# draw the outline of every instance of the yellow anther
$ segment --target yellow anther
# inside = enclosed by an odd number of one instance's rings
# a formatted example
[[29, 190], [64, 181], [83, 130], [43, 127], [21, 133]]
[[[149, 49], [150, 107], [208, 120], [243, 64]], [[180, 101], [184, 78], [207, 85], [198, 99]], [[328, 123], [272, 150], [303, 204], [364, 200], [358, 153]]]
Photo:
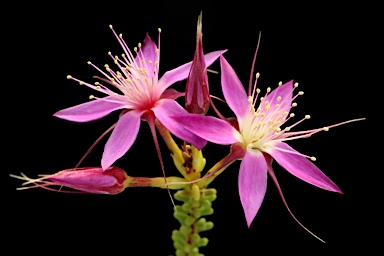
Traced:
[[159, 64], [158, 60], [157, 62], [156, 60], [155, 65], [158, 66]]
[[122, 34], [120, 32], [119, 37], [121, 40], [122, 38]]
[[104, 65], [105, 68], [109, 68], [109, 65], [107, 64]]
[[269, 86], [267, 89], [268, 94], [271, 90], [271, 88]]
[[325, 131], [329, 131], [329, 128], [327, 127], [323, 127], [324, 132]]
[[280, 107], [280, 104], [276, 104], [275, 106], [275, 110], [276, 109]]
[[299, 84], [297, 81], [294, 85], [295, 88], [297, 88]]
[[289, 127], [287, 127], [283, 130], [288, 131], [290, 131], [291, 128]]
[[288, 114], [288, 112], [286, 111], [282, 114], [285, 116], [289, 115]]
[[256, 77], [257, 80], [260, 76], [260, 74], [261, 73], [257, 72], [255, 77]]
[[147, 62], [150, 64], [152, 64], [152, 61], [150, 60]]
[[113, 26], [111, 25], [108, 26], [110, 27], [108, 28], [113, 29]]
[[262, 102], [264, 98], [265, 97], [261, 97], [260, 100], [260, 102]]
[[138, 43], [138, 47], [141, 48], [142, 44], [141, 46], [141, 43]]
[[251, 103], [252, 103], [253, 99], [251, 96], [248, 96], [248, 102]]
[[157, 55], [159, 53], [159, 49], [156, 49], [155, 52]]
[[100, 86], [96, 86], [96, 89], [100, 90], [102, 88]]
[[134, 51], [137, 52], [137, 47], [134, 47]]
[[296, 114], [292, 113], [291, 112], [290, 117], [294, 117], [295, 115]]
[[118, 94], [116, 93], [114, 93], [114, 96], [118, 96]]
[[101, 83], [98, 82], [93, 83], [97, 86]]
[[109, 50], [108, 55], [112, 55], [110, 51]]
[[281, 100], [281, 96], [278, 96], [277, 99], [277, 101], [280, 101]]
[[161, 28], [158, 28], [158, 32], [161, 33], [162, 29], [161, 31]]
[[67, 78], [68, 79], [72, 79], [72, 76], [71, 75], [67, 75], [66, 79]]
[[257, 93], [260, 93], [260, 89], [258, 87], [256, 90]]
[[278, 132], [282, 131], [281, 130], [280, 126], [279, 128], [278, 126], [275, 130]]
[[282, 85], [282, 81], [279, 81], [278, 86], [281, 86]]
[[312, 156], [312, 157], [309, 158], [313, 161], [316, 161], [316, 158]]
[[79, 82], [80, 85], [84, 85], [85, 83], [82, 81]]
[[305, 93], [303, 91], [298, 91], [300, 92], [297, 94], [302, 95]]
[[90, 99], [94, 99], [94, 95], [90, 95], [89, 98]]
[[116, 59], [114, 60], [118, 60], [118, 56], [116, 54], [114, 58]]
[[296, 107], [297, 105], [298, 104], [294, 102], [293, 104], [292, 102], [292, 107]]
[[305, 115], [305, 119], [310, 119], [312, 117], [309, 115]]
[[89, 65], [93, 64], [89, 61], [86, 63]]

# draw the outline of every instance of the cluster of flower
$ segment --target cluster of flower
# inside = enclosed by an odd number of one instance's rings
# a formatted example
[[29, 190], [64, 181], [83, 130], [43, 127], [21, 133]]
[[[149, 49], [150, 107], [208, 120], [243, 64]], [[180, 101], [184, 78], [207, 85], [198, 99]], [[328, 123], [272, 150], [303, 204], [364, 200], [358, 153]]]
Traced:
[[[296, 125], [309, 118], [309, 114], [293, 124], [286, 125], [295, 115], [290, 110], [297, 105], [294, 101], [299, 95], [303, 95], [302, 91], [295, 92], [299, 84], [292, 81], [281, 83], [274, 89], [268, 87], [264, 94], [256, 87], [259, 76], [258, 72], [246, 91], [233, 69], [223, 55], [227, 50], [216, 51], [203, 55], [201, 17], [198, 22], [196, 52], [192, 61], [166, 72], [159, 79], [160, 49], [160, 28], [157, 45], [147, 34], [143, 42], [131, 51], [123, 39], [122, 35], [115, 32], [111, 25], [110, 29], [116, 37], [124, 52], [121, 56], [115, 56], [109, 53], [118, 71], [106, 65], [104, 71], [90, 62], [87, 63], [103, 75], [93, 84], [68, 76], [68, 78], [97, 91], [101, 96], [90, 96], [90, 101], [82, 104], [61, 110], [55, 113], [56, 117], [75, 122], [86, 122], [102, 118], [113, 111], [121, 110], [120, 118], [96, 141], [91, 150], [99, 140], [111, 131], [111, 135], [106, 143], [99, 167], [73, 168], [32, 180], [26, 176], [11, 176], [25, 180], [24, 188], [38, 187], [61, 192], [81, 192], [103, 194], [116, 194], [122, 192], [125, 188], [135, 186], [155, 186], [170, 189], [178, 189], [196, 184], [202, 189], [225, 168], [236, 160], [241, 160], [238, 181], [238, 189], [248, 227], [259, 210], [265, 194], [268, 173], [274, 182], [289, 212], [288, 208], [272, 168], [273, 159], [290, 173], [306, 182], [323, 189], [335, 192], [342, 193], [340, 189], [321, 171], [312, 163], [317, 158], [300, 153], [285, 143], [291, 140], [308, 137], [316, 133], [347, 123], [363, 119], [356, 119], [329, 126], [303, 131], [291, 131]], [[137, 178], [128, 176], [124, 170], [113, 166], [114, 162], [129, 151], [139, 132], [141, 121], [148, 122], [154, 141], [164, 178]], [[221, 86], [226, 103], [237, 118], [225, 118], [214, 105], [209, 94], [207, 68], [218, 58], [220, 62]], [[199, 153], [208, 141], [221, 145], [230, 145], [230, 152], [202, 177], [185, 178], [191, 174], [184, 172], [188, 164], [201, 172], [206, 162]], [[157, 136], [158, 131], [171, 151], [176, 166], [185, 177], [166, 177]], [[179, 92], [169, 88], [173, 83], [187, 79], [186, 92]], [[171, 134], [184, 141], [183, 150], [179, 150], [172, 138]], [[185, 107], [181, 106], [175, 99], [185, 96]], [[218, 117], [205, 115], [211, 106]], [[62, 186], [75, 190], [61, 190]], [[52, 186], [61, 186], [53, 190]]]

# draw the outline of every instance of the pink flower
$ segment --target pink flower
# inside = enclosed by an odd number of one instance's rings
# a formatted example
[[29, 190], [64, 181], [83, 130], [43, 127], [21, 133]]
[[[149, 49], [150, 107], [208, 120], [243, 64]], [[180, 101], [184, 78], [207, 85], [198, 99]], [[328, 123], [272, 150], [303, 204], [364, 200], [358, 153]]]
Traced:
[[[97, 82], [93, 85], [69, 76], [67, 77], [106, 95], [105, 97], [90, 96], [92, 101], [61, 110], [55, 113], [54, 116], [64, 119], [77, 122], [87, 122], [101, 118], [116, 110], [123, 110], [117, 123], [108, 130], [114, 129], [105, 146], [100, 166], [105, 170], [129, 150], [136, 138], [140, 127], [141, 118], [149, 123], [158, 153], [159, 151], [155, 128], [155, 118], [172, 133], [176, 136], [200, 148], [207, 142], [178, 125], [174, 120], [169, 117], [171, 115], [187, 113], [174, 99], [184, 94], [168, 88], [171, 84], [186, 78], [191, 67], [191, 62], [185, 64], [167, 72], [159, 79], [160, 49], [147, 34], [142, 45], [134, 48], [136, 57], [130, 50], [123, 39], [121, 34], [117, 35], [111, 25], [110, 27], [124, 51], [121, 58], [108, 53], [120, 70], [115, 72], [106, 64], [106, 73], [88, 61], [88, 64], [94, 67], [106, 77], [100, 78], [101, 82]], [[211, 65], [225, 50], [210, 53], [204, 56], [207, 65]], [[107, 88], [106, 84], [112, 85], [114, 90]], [[160, 35], [158, 44], [160, 47]]]
[[[290, 147], [286, 142], [295, 139], [306, 138], [320, 131], [326, 131], [330, 128], [361, 119], [357, 119], [326, 127], [306, 131], [290, 132], [292, 128], [310, 116], [305, 117], [292, 125], [285, 125], [287, 121], [294, 117], [293, 113], [289, 114], [291, 107], [297, 105], [292, 101], [299, 95], [303, 95], [302, 91], [293, 97], [293, 92], [298, 85], [292, 81], [282, 84], [272, 91], [269, 87], [264, 97], [260, 97], [260, 89], [256, 89], [257, 75], [254, 87], [248, 96], [235, 72], [223, 56], [220, 56], [222, 89], [227, 103], [236, 115], [237, 123], [231, 125], [227, 120], [223, 120], [213, 117], [192, 114], [188, 115], [179, 115], [172, 117], [179, 123], [197, 135], [207, 140], [218, 144], [227, 145], [231, 144], [231, 155], [221, 167], [236, 159], [242, 159], [239, 173], [238, 184], [240, 197], [248, 226], [250, 226], [260, 207], [266, 191], [268, 172], [275, 183], [284, 202], [290, 213], [292, 214], [286, 203], [271, 166], [273, 158], [282, 167], [295, 176], [317, 187], [334, 192], [342, 193], [338, 186], [334, 183], [309, 160], [316, 161], [314, 157], [305, 155]], [[255, 103], [259, 97], [260, 101], [259, 107], [255, 108]]]
[[20, 176], [10, 175], [13, 177], [27, 181], [23, 185], [33, 184], [35, 185], [19, 188], [22, 189], [26, 189], [38, 187], [53, 191], [71, 193], [76, 193], [76, 191], [71, 191], [51, 188], [51, 186], [67, 187], [78, 191], [96, 194], [108, 194], [112, 195], [120, 193], [128, 186], [130, 180], [125, 171], [117, 167], [111, 167], [103, 171], [102, 167], [88, 167], [84, 168], [77, 168], [65, 170], [59, 172], [51, 175], [42, 175], [42, 177], [37, 179], [31, 179], [24, 175]]

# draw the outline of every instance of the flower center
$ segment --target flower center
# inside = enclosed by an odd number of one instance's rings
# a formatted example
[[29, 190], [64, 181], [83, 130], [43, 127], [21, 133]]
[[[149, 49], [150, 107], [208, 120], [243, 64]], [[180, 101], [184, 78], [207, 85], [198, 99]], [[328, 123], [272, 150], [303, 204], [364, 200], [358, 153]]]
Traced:
[[[115, 65], [120, 69], [116, 72], [110, 68], [108, 64], [104, 65], [106, 72], [96, 66], [89, 61], [88, 64], [92, 66], [101, 73], [104, 77], [94, 76], [102, 82], [97, 82], [93, 85], [74, 78], [68, 75], [68, 78], [79, 82], [80, 84], [85, 85], [113, 97], [107, 98], [97, 98], [91, 94], [90, 99], [101, 99], [107, 101], [126, 102], [127, 109], [150, 110], [161, 96], [162, 91], [157, 87], [160, 56], [160, 49], [156, 47], [155, 43], [147, 36], [147, 42], [143, 50], [141, 43], [134, 47], [135, 57], [123, 39], [121, 34], [117, 35], [110, 24], [110, 28], [116, 37], [124, 52], [120, 57], [109, 52], [108, 55], [112, 58]], [[107, 82], [120, 92], [119, 94], [102, 84]], [[162, 31], [158, 29], [159, 33]]]
[[[292, 126], [286, 128], [282, 130], [281, 127], [288, 120], [295, 115], [292, 113], [288, 116], [291, 106], [297, 106], [297, 104], [292, 102], [298, 95], [302, 95], [304, 92], [300, 92], [292, 99], [292, 92], [298, 85], [296, 82], [293, 88], [288, 83], [283, 85], [280, 81], [279, 87], [272, 91], [270, 87], [267, 88], [266, 94], [262, 97], [260, 97], [260, 89], [253, 89], [252, 94], [247, 98], [250, 105], [248, 113], [240, 125], [241, 133], [242, 133], [245, 145], [262, 151], [267, 142], [280, 137], [285, 131], [289, 131]], [[255, 104], [259, 97], [259, 105], [255, 110]], [[256, 76], [255, 86], [259, 76], [258, 72]]]

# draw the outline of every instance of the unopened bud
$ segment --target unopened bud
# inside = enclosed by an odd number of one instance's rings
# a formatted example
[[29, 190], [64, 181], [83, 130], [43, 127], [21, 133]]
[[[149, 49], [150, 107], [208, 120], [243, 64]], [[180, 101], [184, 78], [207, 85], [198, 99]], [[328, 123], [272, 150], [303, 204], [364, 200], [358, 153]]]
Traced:
[[186, 110], [190, 113], [201, 114], [206, 114], [209, 108], [210, 104], [210, 99], [208, 83], [208, 79], [205, 60], [203, 51], [202, 40], [202, 14], [199, 15], [197, 26], [196, 48], [190, 71], [188, 76], [185, 94], [185, 106]]
[[97, 194], [108, 194], [112, 195], [120, 193], [129, 185], [130, 181], [125, 171], [116, 167], [111, 167], [103, 171], [102, 167], [87, 167], [85, 168], [76, 168], [64, 170], [51, 175], [44, 175], [43, 177], [36, 179], [31, 179], [22, 174], [22, 177], [11, 175], [13, 177], [21, 179], [26, 181], [23, 185], [29, 184], [30, 186], [23, 187], [19, 189], [35, 188], [38, 187], [53, 191], [64, 192], [71, 192], [71, 191], [60, 189], [55, 190], [52, 186], [66, 187], [83, 192]]

